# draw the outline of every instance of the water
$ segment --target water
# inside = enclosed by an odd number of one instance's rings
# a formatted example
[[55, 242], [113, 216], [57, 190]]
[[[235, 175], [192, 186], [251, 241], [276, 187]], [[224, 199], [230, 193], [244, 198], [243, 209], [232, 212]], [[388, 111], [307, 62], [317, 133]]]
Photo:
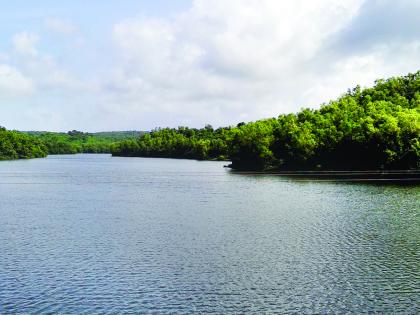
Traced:
[[160, 159], [114, 158], [107, 155], [75, 155], [25, 161], [0, 162], [0, 314], [39, 314], [196, 313], [297, 313], [302, 314], [349, 313], [414, 314], [419, 312], [420, 274], [420, 186], [298, 180], [275, 176], [251, 176], [234, 174], [221, 166], [226, 163]]

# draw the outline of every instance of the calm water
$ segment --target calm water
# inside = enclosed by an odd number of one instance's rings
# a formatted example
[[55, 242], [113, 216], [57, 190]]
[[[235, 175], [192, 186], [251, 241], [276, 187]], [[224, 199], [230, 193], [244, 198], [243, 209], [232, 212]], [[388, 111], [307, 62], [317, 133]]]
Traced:
[[136, 313], [290, 313], [309, 314], [374, 312], [389, 314], [414, 314], [420, 312], [420, 186], [336, 182], [300, 181], [277, 176], [255, 176], [234, 174], [222, 167], [224, 163], [158, 159], [114, 158], [107, 155], [76, 155], [26, 161], [0, 162], [0, 314], [31, 313], [99, 314]]

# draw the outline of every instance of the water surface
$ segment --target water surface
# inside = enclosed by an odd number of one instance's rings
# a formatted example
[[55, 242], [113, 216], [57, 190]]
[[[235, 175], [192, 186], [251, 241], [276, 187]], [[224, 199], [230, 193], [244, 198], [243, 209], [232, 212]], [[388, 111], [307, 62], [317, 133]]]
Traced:
[[274, 176], [235, 174], [222, 167], [225, 163], [159, 159], [113, 158], [107, 155], [76, 155], [24, 161], [0, 162], [0, 314], [59, 313], [73, 314], [160, 313], [297, 313], [302, 314], [325, 313], [363, 313], [414, 314], [419, 312], [420, 276], [420, 186], [305, 180]]

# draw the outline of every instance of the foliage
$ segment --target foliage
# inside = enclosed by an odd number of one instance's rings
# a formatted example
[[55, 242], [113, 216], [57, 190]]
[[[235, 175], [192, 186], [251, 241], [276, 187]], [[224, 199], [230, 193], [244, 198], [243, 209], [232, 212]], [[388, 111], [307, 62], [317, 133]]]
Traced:
[[38, 158], [47, 156], [47, 151], [45, 145], [40, 141], [32, 136], [28, 135], [15, 131], [9, 131], [2, 127], [0, 127], [0, 160], [19, 159]]
[[75, 130], [65, 133], [43, 132], [27, 132], [43, 142], [47, 148], [48, 154], [65, 154], [88, 153], [110, 153], [111, 145], [118, 141], [125, 139], [138, 137], [141, 133], [136, 131], [120, 132], [87, 133], [85, 133]]
[[295, 114], [281, 115], [277, 118], [262, 120], [246, 124], [242, 122], [235, 127], [221, 128], [215, 130], [210, 126], [200, 129], [190, 129], [182, 126], [177, 129], [157, 129], [136, 139], [127, 140], [113, 145], [111, 149], [114, 155], [131, 156], [207, 159], [230, 159], [234, 169], [263, 170], [271, 169], [310, 170], [314, 169], [331, 170], [394, 169], [420, 169], [420, 72], [406, 76], [376, 81], [375, 87], [364, 89], [357, 87], [336, 100], [321, 106], [319, 110], [305, 109]]
[[112, 146], [112, 151], [113, 155], [126, 156], [160, 157], [179, 158], [186, 158], [203, 160], [208, 159], [217, 159], [221, 160], [226, 159], [228, 151], [226, 139], [230, 128], [220, 128], [215, 130], [208, 124], [204, 129], [195, 129], [184, 127], [180, 127], [177, 129], [163, 128], [165, 129], [157, 129], [149, 133], [143, 135], [137, 139], [131, 139], [120, 142]]

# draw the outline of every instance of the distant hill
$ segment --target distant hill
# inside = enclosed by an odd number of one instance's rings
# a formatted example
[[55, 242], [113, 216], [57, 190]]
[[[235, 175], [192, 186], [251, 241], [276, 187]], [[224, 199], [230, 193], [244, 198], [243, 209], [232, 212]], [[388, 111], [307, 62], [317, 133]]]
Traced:
[[75, 130], [66, 132], [32, 131], [25, 131], [21, 133], [31, 136], [41, 141], [47, 149], [48, 154], [64, 154], [87, 153], [110, 153], [113, 145], [119, 141], [136, 139], [146, 132], [140, 131], [117, 131], [105, 132], [87, 133]]
[[137, 138], [146, 133], [148, 132], [146, 131], [110, 131], [108, 132], [102, 132], [88, 133], [91, 135], [97, 137], [109, 139], [118, 140], [124, 140], [130, 138]]
[[51, 134], [62, 134], [81, 133], [99, 137], [103, 138], [118, 139], [135, 138], [140, 136], [146, 133], [148, 133], [148, 131], [114, 131], [94, 132], [92, 133], [88, 132], [84, 132], [73, 130], [75, 131], [63, 132], [39, 131], [20, 131], [20, 132], [32, 135], [39, 135], [48, 133]]

